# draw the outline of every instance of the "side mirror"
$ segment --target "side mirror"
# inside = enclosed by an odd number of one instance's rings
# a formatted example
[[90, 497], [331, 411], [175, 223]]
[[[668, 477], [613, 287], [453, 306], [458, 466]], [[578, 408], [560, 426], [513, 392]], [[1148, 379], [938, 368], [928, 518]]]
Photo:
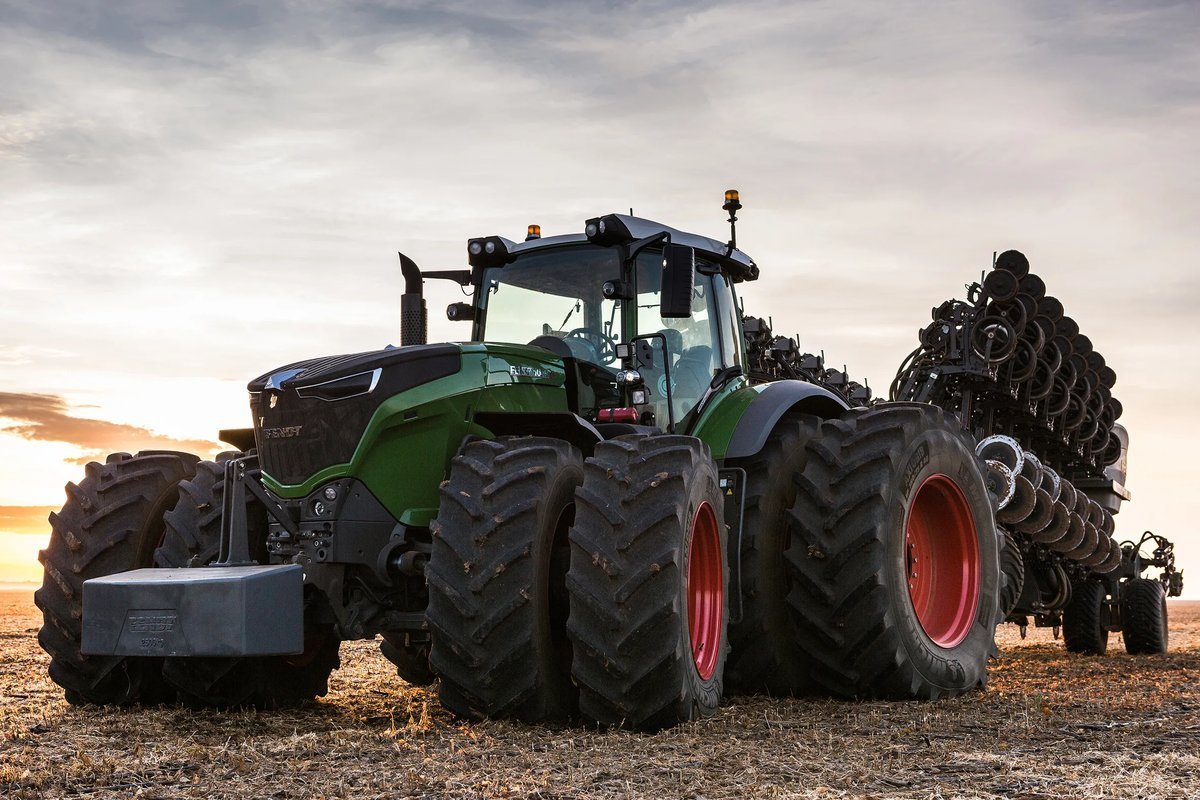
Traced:
[[666, 244], [663, 253], [663, 269], [661, 277], [660, 312], [662, 318], [690, 318], [692, 314], [692, 303], [695, 267], [695, 257], [693, 248], [675, 244]]

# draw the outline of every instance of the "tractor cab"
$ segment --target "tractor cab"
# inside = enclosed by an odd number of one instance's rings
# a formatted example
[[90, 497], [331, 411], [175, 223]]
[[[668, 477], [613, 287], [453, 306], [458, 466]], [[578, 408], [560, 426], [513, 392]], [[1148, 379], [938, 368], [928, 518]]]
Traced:
[[584, 233], [515, 243], [497, 236], [468, 241], [474, 303], [450, 306], [448, 317], [473, 321], [471, 341], [532, 345], [562, 358], [570, 374], [568, 389], [572, 411], [595, 423], [624, 422], [683, 432], [694, 421], [705, 395], [739, 373], [743, 363], [741, 319], [735, 300], [733, 283], [758, 276], [750, 258], [731, 246], [644, 219], [615, 214], [586, 221]]

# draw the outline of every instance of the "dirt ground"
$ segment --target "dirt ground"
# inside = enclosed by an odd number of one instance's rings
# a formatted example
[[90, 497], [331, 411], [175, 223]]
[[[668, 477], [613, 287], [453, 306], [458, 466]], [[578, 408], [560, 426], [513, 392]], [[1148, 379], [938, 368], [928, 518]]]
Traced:
[[402, 684], [371, 642], [346, 644], [328, 696], [304, 709], [286, 712], [200, 713], [177, 707], [131, 710], [70, 708], [45, 673], [46, 658], [34, 640], [41, 621], [28, 593], [0, 592], [0, 798], [78, 797], [598, 797], [1145, 798], [1200, 798], [1200, 603], [1172, 603], [1171, 653], [1161, 657], [1127, 657], [1116, 635], [1106, 658], [1067, 656], [1048, 630], [1032, 630], [1023, 642], [1012, 625], [1002, 628], [1001, 651], [986, 691], [937, 703], [842, 702], [806, 699], [734, 698], [712, 720], [653, 735], [495, 723], [460, 725], [441, 710], [433, 693]]

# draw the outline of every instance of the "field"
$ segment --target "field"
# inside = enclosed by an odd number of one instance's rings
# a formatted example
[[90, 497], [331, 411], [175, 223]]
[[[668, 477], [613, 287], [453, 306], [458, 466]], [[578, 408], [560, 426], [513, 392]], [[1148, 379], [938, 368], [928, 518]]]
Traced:
[[28, 592], [0, 592], [0, 635], [4, 656], [0, 680], [0, 796], [7, 798], [78, 797], [625, 797], [1109, 798], [1180, 798], [1200, 796], [1200, 603], [1172, 603], [1172, 653], [1158, 657], [1128, 657], [1115, 634], [1107, 658], [1067, 656], [1048, 630], [1032, 630], [1024, 642], [1011, 625], [1002, 628], [1001, 650], [987, 691], [936, 703], [836, 702], [824, 700], [752, 698], [732, 700], [714, 719], [655, 735], [600, 732], [583, 728], [545, 728], [503, 723], [460, 725], [439, 708], [434, 694], [400, 683], [373, 643], [344, 644], [328, 697], [306, 708], [290, 712], [216, 714], [175, 707], [135, 710], [71, 709], [45, 675], [45, 657], [34, 640], [41, 621]]

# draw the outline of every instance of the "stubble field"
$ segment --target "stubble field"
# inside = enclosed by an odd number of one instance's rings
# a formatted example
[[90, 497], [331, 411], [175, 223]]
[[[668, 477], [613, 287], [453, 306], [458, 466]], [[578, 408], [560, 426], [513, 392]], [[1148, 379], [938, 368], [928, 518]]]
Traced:
[[303, 709], [283, 712], [199, 712], [177, 707], [125, 710], [69, 707], [45, 674], [46, 658], [35, 641], [40, 619], [28, 592], [0, 592], [0, 798], [79, 797], [610, 797], [1141, 798], [1200, 798], [1200, 603], [1171, 603], [1171, 652], [1164, 656], [1126, 656], [1116, 634], [1107, 657], [1067, 656], [1048, 630], [1032, 630], [1023, 642], [1012, 625], [1001, 627], [1000, 650], [987, 691], [936, 703], [847, 702], [807, 699], [739, 698], [729, 701], [713, 719], [654, 735], [491, 722], [472, 725], [458, 723], [439, 707], [434, 693], [402, 684], [372, 642], [346, 643], [328, 697]]

